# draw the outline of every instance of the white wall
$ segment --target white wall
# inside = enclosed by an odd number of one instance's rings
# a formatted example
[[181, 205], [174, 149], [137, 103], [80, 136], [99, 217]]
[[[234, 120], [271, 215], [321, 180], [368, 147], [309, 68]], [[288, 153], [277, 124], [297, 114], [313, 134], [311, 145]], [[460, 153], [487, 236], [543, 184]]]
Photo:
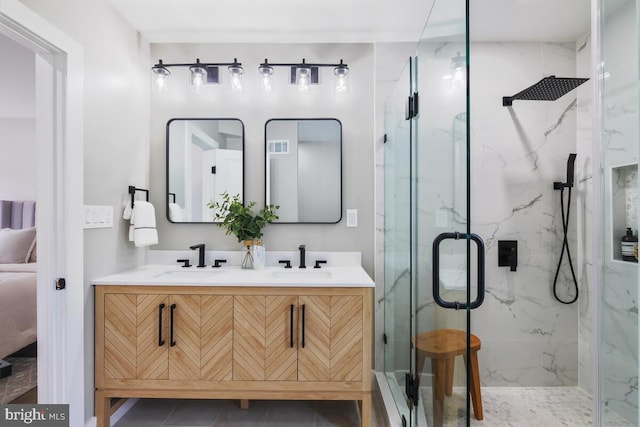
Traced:
[[35, 127], [35, 58], [34, 53], [0, 33], [0, 57], [9, 59], [0, 69], [0, 128], [0, 200], [35, 200], [36, 196]]
[[[268, 250], [294, 250], [301, 244], [306, 244], [307, 250], [346, 251], [362, 251], [363, 268], [373, 277], [373, 193], [374, 157], [373, 134], [373, 44], [153, 44], [151, 50], [152, 62], [162, 59], [165, 63], [194, 61], [199, 58], [204, 62], [231, 62], [235, 56], [244, 66], [244, 93], [231, 95], [226, 82], [226, 70], [223, 69], [223, 84], [203, 88], [198, 95], [190, 86], [186, 69], [175, 69], [165, 92], [152, 91], [151, 118], [151, 201], [156, 204], [160, 245], [156, 249], [184, 249], [195, 243], [206, 243], [207, 249], [224, 250], [236, 250], [240, 247], [234, 237], [225, 235], [223, 230], [214, 225], [172, 224], [166, 219], [165, 210], [166, 191], [165, 170], [166, 154], [165, 128], [168, 120], [177, 117], [239, 118], [245, 124], [245, 200], [264, 204], [264, 123], [271, 118], [337, 118], [342, 122], [343, 140], [343, 209], [356, 208], [359, 214], [359, 228], [346, 228], [344, 216], [339, 224], [274, 224], [266, 226], [263, 240]], [[286, 83], [288, 68], [276, 68], [274, 75], [273, 94], [267, 95], [260, 93], [257, 66], [267, 58], [272, 62], [297, 62], [304, 58], [309, 62], [336, 63], [342, 58], [350, 67], [350, 87], [346, 96], [336, 97], [333, 93], [332, 69], [322, 69], [323, 85], [311, 87], [309, 94], [300, 96], [295, 87]]]
[[0, 117], [5, 118], [35, 118], [35, 56], [33, 52], [5, 36], [0, 33], [0, 55], [4, 58], [3, 65], [0, 69], [0, 111]]
[[85, 67], [84, 74], [84, 156], [84, 199], [86, 204], [115, 206], [114, 228], [86, 230], [84, 235], [85, 311], [85, 415], [87, 419], [93, 415], [93, 306], [93, 292], [89, 283], [91, 279], [135, 266], [144, 259], [144, 251], [135, 249], [126, 239], [127, 225], [119, 219], [122, 203], [127, 197], [128, 184], [147, 188], [149, 155], [148, 133], [149, 119], [149, 44], [104, 0], [62, 0], [53, 2], [33, 0], [23, 0], [23, 3], [74, 39], [83, 46]]
[[35, 118], [0, 118], [0, 200], [36, 200], [35, 131]]

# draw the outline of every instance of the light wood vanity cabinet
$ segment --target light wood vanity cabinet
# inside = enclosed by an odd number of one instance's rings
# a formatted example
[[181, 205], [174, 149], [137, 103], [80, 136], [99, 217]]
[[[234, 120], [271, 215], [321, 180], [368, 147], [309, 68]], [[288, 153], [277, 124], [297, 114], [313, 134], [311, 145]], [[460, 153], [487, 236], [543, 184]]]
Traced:
[[332, 296], [328, 295], [280, 296], [258, 295], [234, 296], [234, 335], [233, 380], [303, 381], [361, 381], [363, 376], [363, 295]]
[[95, 353], [96, 413], [99, 427], [109, 426], [108, 413], [110, 397], [265, 399], [358, 400], [362, 411], [362, 426], [370, 426], [371, 394], [371, 361], [372, 287], [265, 287], [97, 285], [95, 289]]
[[104, 295], [104, 335], [103, 348], [104, 378], [99, 382], [105, 387], [138, 384], [139, 380], [218, 380], [231, 379], [233, 300], [231, 296], [147, 294], [143, 293], [110, 293], [108, 286]]

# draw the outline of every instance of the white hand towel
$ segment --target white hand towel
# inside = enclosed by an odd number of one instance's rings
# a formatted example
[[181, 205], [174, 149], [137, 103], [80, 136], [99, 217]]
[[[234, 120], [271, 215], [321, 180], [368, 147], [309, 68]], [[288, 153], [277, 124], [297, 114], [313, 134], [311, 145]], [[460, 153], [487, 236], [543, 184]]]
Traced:
[[184, 221], [184, 213], [181, 207], [176, 203], [169, 203], [168, 208], [169, 215], [169, 219], [173, 222], [180, 222]]
[[131, 223], [134, 229], [133, 240], [136, 247], [143, 247], [158, 244], [158, 237], [156, 228], [155, 209], [151, 203], [144, 201], [136, 201], [133, 210], [131, 218]]
[[132, 207], [130, 202], [128, 200], [125, 204], [125, 206], [123, 212], [123, 219], [128, 220], [132, 219], [131, 218], [132, 212]]

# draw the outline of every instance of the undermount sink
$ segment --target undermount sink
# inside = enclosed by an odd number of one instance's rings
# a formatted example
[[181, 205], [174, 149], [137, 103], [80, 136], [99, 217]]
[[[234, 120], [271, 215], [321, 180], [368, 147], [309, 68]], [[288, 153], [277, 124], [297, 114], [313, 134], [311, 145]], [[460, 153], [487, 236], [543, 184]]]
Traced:
[[332, 276], [331, 272], [325, 271], [306, 271], [295, 270], [291, 271], [280, 271], [271, 273], [272, 278], [276, 278], [285, 279], [285, 278], [297, 280], [312, 279], [310, 280], [321, 279], [330, 279]]
[[160, 274], [156, 276], [158, 278], [177, 279], [205, 279], [210, 277], [219, 273], [219, 271], [206, 270], [202, 270], [190, 270], [168, 271]]

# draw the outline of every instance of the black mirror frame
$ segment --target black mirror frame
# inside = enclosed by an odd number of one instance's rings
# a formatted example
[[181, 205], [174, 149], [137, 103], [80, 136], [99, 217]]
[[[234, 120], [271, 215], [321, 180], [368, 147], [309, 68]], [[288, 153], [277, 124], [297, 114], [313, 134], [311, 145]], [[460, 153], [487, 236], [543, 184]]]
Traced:
[[246, 192], [245, 173], [246, 164], [245, 147], [245, 128], [244, 123], [241, 119], [232, 117], [230, 118], [208, 118], [173, 118], [167, 121], [166, 127], [165, 158], [166, 156], [165, 169], [166, 196], [165, 211], [166, 219], [172, 224], [218, 224], [220, 221], [204, 222], [190, 221], [178, 222], [172, 221], [169, 216], [169, 204], [172, 197], [175, 199], [175, 193], [169, 193], [169, 126], [174, 121], [192, 121], [231, 120], [240, 122], [242, 129], [242, 179], [243, 205], [245, 204], [244, 197]]
[[341, 222], [343, 217], [343, 186], [344, 182], [343, 177], [343, 142], [342, 123], [339, 119], [331, 117], [324, 118], [272, 118], [266, 121], [264, 127], [264, 142], [263, 146], [264, 154], [264, 195], [265, 205], [267, 202], [267, 161], [267, 127], [270, 122], [275, 121], [311, 121], [330, 120], [338, 122], [340, 126], [340, 207], [340, 215], [336, 221], [320, 222], [316, 221], [302, 222], [272, 222], [271, 224], [277, 225], [282, 224], [337, 224]]

